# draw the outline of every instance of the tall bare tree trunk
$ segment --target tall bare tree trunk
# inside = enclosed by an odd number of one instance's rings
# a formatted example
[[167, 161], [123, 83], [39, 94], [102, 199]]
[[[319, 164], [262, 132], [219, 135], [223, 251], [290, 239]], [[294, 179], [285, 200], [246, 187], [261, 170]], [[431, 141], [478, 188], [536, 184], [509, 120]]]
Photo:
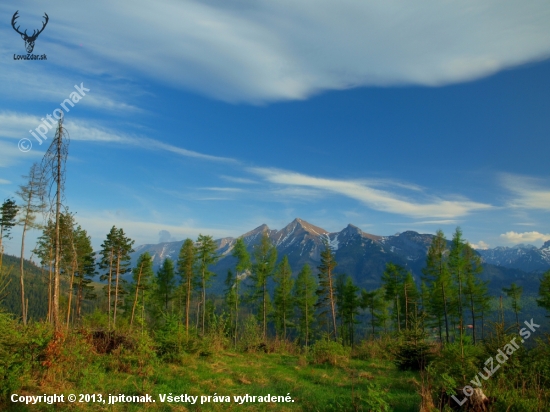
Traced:
[[61, 254], [60, 233], [61, 196], [61, 148], [63, 132], [62, 125], [63, 116], [62, 118], [61, 116], [57, 132], [56, 169], [56, 184], [57, 188], [56, 195], [55, 230], [55, 256], [54, 279], [53, 304], [53, 319], [54, 329], [58, 332], [61, 326], [59, 316], [60, 281], [60, 258]]
[[110, 262], [109, 267], [108, 288], [108, 326], [109, 332], [111, 329], [111, 293], [112, 273], [113, 253], [113, 246], [111, 249]]
[[113, 324], [113, 329], [116, 329], [116, 318], [118, 302], [118, 290], [119, 280], [120, 274], [119, 276], [120, 264], [120, 253], [117, 253], [117, 264], [116, 268], [115, 285], [115, 299], [114, 303]]
[[20, 260], [20, 282], [21, 294], [22, 316], [22, 321], [25, 326], [27, 323], [27, 311], [25, 298], [24, 277], [24, 253], [25, 237], [27, 225], [27, 219], [25, 221], [22, 233], [21, 255]]
[[130, 323], [130, 328], [132, 328], [134, 317], [136, 307], [138, 299], [139, 290], [140, 286], [141, 275], [142, 273], [143, 263], [142, 263], [139, 270], [135, 296], [134, 302], [132, 307], [132, 311]]

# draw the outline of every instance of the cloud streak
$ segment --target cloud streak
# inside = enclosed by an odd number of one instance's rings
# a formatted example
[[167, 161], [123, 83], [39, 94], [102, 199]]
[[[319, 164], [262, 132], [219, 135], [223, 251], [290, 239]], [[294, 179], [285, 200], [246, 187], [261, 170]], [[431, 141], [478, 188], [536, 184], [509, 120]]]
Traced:
[[448, 219], [466, 215], [475, 211], [492, 209], [492, 205], [465, 200], [447, 200], [432, 196], [427, 202], [422, 203], [406, 198], [385, 190], [375, 189], [363, 181], [328, 179], [310, 176], [294, 172], [275, 169], [261, 168], [250, 168], [251, 172], [263, 177], [266, 181], [276, 184], [288, 186], [296, 186], [319, 190], [345, 196], [359, 201], [375, 210], [398, 214], [416, 218], [424, 218], [428, 217]]
[[508, 174], [501, 176], [502, 184], [516, 196], [508, 202], [508, 205], [513, 208], [536, 209], [547, 211], [550, 211], [550, 188], [545, 188], [540, 185], [541, 180], [532, 178]]
[[[40, 47], [51, 52], [52, 62], [61, 62], [70, 72], [103, 75], [107, 66], [111, 75], [132, 81], [136, 76], [144, 75], [175, 87], [190, 89], [223, 101], [260, 103], [281, 100], [304, 99], [323, 90], [337, 90], [363, 86], [388, 86], [408, 84], [437, 86], [476, 79], [512, 66], [548, 57], [550, 53], [550, 7], [546, 0], [499, 0], [442, 2], [438, 0], [397, 0], [390, 2], [343, 0], [336, 2], [329, 0], [269, 0], [229, 2], [219, 0], [178, 2], [171, 0], [148, 1], [135, 0], [131, 9], [121, 3], [100, 0], [79, 5], [79, 16], [87, 17], [75, 19], [74, 10], [50, 3], [48, 11], [58, 22], [41, 37]], [[1, 48], [12, 50], [16, 39], [8, 26], [3, 26]], [[35, 15], [33, 2], [22, 1], [19, 9]], [[3, 5], [3, 15], [13, 13], [11, 6]]]

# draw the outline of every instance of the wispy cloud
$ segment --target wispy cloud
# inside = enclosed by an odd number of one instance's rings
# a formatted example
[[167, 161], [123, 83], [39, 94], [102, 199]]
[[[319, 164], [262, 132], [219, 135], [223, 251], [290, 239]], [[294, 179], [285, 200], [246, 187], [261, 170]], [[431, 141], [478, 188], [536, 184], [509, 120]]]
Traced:
[[105, 129], [101, 129], [78, 122], [67, 122], [67, 127], [71, 132], [71, 138], [75, 140], [126, 144], [140, 147], [148, 149], [164, 150], [176, 154], [188, 157], [192, 157], [210, 161], [225, 162], [237, 162], [234, 159], [209, 155], [189, 150], [156, 140], [148, 137], [132, 136]]
[[536, 231], [519, 233], [514, 231], [510, 231], [500, 235], [500, 238], [510, 243], [514, 243], [515, 244], [519, 243], [530, 242], [545, 241], [550, 240], [550, 234], [543, 234]]
[[4, 179], [0, 179], [0, 184], [10, 184], [12, 183], [8, 180]]
[[251, 168], [250, 171], [262, 177], [269, 182], [287, 186], [297, 186], [320, 190], [326, 192], [342, 195], [359, 201], [371, 208], [376, 210], [418, 218], [426, 217], [439, 218], [453, 218], [466, 215], [474, 211], [492, 209], [491, 205], [466, 200], [447, 200], [434, 196], [428, 197], [427, 201], [421, 202], [400, 196], [391, 192], [374, 188], [362, 181], [321, 178], [283, 170], [263, 168]]
[[254, 180], [246, 178], [223, 175], [221, 176], [219, 176], [223, 179], [234, 183], [247, 184], [257, 184], [258, 182]]
[[243, 189], [239, 188], [227, 187], [205, 187], [200, 189], [204, 190], [221, 192], [243, 192]]
[[[305, 0], [249, 1], [230, 2], [218, 0], [177, 2], [169, 0], [135, 0], [130, 10], [122, 3], [99, 0], [79, 5], [79, 15], [87, 18], [75, 18], [74, 10], [55, 3], [49, 4], [48, 11], [57, 21], [40, 38], [40, 49], [49, 51], [49, 59], [67, 72], [105, 77], [105, 66], [112, 76], [128, 80], [143, 75], [176, 87], [190, 89], [225, 101], [262, 103], [268, 101], [305, 98], [321, 91], [373, 85], [381, 86], [406, 84], [437, 85], [466, 81], [488, 75], [511, 66], [547, 57], [550, 52], [550, 8], [545, 0], [499, 0], [447, 2], [436, 0], [370, 2], [318, 0], [314, 3]], [[12, 51], [16, 42], [22, 43], [7, 24], [0, 29], [0, 48]], [[23, 0], [17, 4], [23, 14], [40, 18], [33, 1]], [[5, 17], [13, 13], [13, 6], [2, 4], [0, 9]], [[24, 65], [5, 67], [10, 75]], [[32, 66], [38, 73], [47, 72], [48, 68]]]
[[529, 177], [513, 175], [511, 174], [503, 174], [501, 178], [503, 185], [515, 195], [508, 203], [509, 206], [514, 208], [537, 209], [548, 211], [550, 211], [550, 187], [542, 187], [542, 180]]
[[[238, 163], [235, 159], [205, 154], [183, 148], [154, 139], [142, 136], [133, 136], [108, 129], [92, 126], [87, 122], [70, 120], [66, 122], [67, 129], [70, 130], [70, 135], [73, 140], [123, 144], [140, 147], [147, 149], [160, 150], [169, 152], [183, 156], [196, 158], [209, 161], [221, 162]], [[41, 121], [39, 118], [31, 115], [13, 112], [0, 112], [0, 137], [11, 138], [15, 139], [25, 137], [33, 139], [27, 130], [37, 128]], [[48, 134], [53, 136], [53, 128]], [[13, 148], [17, 151], [17, 147], [14, 143]], [[12, 147], [9, 151], [15, 153]], [[17, 154], [20, 158], [21, 153]], [[28, 156], [28, 152], [24, 154]]]

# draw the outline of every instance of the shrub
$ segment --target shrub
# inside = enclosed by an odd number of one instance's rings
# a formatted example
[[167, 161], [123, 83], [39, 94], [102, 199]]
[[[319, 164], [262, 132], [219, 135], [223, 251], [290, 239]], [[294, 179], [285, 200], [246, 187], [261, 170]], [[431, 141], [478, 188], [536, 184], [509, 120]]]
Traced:
[[5, 313], [0, 312], [0, 401], [4, 399], [11, 393], [17, 390], [21, 386], [20, 377], [32, 366], [25, 354], [26, 343], [22, 329], [12, 317]]
[[310, 349], [309, 356], [310, 362], [314, 364], [323, 364], [327, 363], [334, 366], [344, 366], [348, 364], [351, 352], [351, 348], [347, 347], [344, 347], [340, 341], [333, 341], [325, 338], [316, 342]]
[[393, 356], [393, 363], [401, 370], [422, 370], [433, 360], [433, 348], [431, 344], [427, 343], [422, 334], [415, 330], [411, 330], [403, 333], [393, 345], [389, 346], [389, 351]]

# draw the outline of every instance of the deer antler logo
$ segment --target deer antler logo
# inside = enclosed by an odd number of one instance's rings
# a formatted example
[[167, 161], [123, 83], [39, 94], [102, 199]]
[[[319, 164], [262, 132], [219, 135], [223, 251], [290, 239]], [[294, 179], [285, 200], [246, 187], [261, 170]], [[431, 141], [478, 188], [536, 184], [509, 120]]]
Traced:
[[49, 20], [48, 14], [44, 13], [45, 20], [43, 23], [43, 27], [39, 30], [34, 30], [32, 35], [30, 37], [27, 33], [26, 29], [23, 33], [19, 29], [20, 26], [16, 27], [16, 20], [19, 16], [18, 15], [18, 11], [16, 11], [13, 16], [11, 22], [12, 26], [16, 32], [20, 34], [22, 38], [25, 42], [25, 47], [28, 54], [33, 52], [35, 42], [39, 34], [43, 31], [47, 24]]

